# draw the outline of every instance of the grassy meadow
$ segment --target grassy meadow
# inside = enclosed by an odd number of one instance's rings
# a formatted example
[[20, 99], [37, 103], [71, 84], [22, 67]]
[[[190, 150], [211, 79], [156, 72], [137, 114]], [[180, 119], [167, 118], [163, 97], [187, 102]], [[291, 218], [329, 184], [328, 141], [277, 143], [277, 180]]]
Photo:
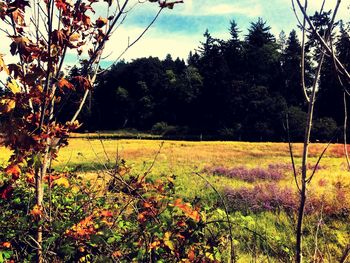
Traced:
[[[132, 174], [140, 174], [151, 170], [149, 176], [156, 178], [176, 176], [175, 183], [178, 195], [188, 200], [200, 200], [202, 206], [208, 208], [223, 205], [208, 182], [214, 186], [225, 198], [234, 223], [235, 243], [239, 248], [240, 262], [280, 262], [281, 255], [279, 251], [283, 251], [286, 263], [292, 260], [294, 237], [295, 208], [297, 201], [295, 194], [297, 189], [292, 170], [288, 144], [284, 143], [213, 142], [164, 141], [156, 140], [122, 140], [78, 138], [72, 138], [68, 147], [61, 150], [58, 160], [53, 165], [54, 169], [62, 171], [75, 171], [85, 178], [96, 182], [96, 187], [102, 187], [109, 178], [104, 171], [114, 165], [116, 158], [123, 159], [132, 170]], [[311, 201], [305, 222], [305, 249], [307, 258], [316, 262], [337, 262], [341, 256], [350, 239], [349, 213], [350, 209], [350, 175], [344, 155], [343, 145], [334, 144], [329, 147], [320, 164], [311, 183], [309, 197]], [[313, 144], [310, 149], [309, 167], [311, 172], [326, 144]], [[300, 169], [302, 148], [302, 144], [293, 144], [296, 169]], [[5, 163], [10, 153], [2, 147], [0, 153], [0, 163]], [[195, 174], [200, 173], [206, 180]]]

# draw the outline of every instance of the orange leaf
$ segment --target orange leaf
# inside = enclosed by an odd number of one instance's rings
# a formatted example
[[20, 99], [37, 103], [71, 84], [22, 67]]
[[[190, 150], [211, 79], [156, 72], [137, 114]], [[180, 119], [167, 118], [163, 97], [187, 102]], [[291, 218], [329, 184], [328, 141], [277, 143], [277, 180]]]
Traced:
[[160, 245], [160, 241], [157, 240], [157, 241], [152, 242], [150, 245], [150, 249], [157, 249]]
[[12, 99], [1, 99], [0, 102], [0, 114], [3, 113], [8, 113], [12, 111], [16, 106], [16, 101]]
[[190, 261], [194, 261], [195, 259], [195, 254], [192, 248], [188, 253], [188, 258]]
[[112, 212], [108, 211], [109, 210], [105, 210], [101, 212], [101, 216], [106, 217], [112, 217], [113, 216]]
[[76, 89], [74, 87], [74, 85], [64, 78], [63, 78], [59, 80], [57, 84], [59, 88], [63, 89], [61, 88], [66, 87], [68, 89], [72, 90]]
[[18, 179], [21, 173], [21, 170], [19, 166], [15, 164], [11, 164], [13, 165], [9, 165], [5, 170], [5, 173], [12, 176], [14, 179]]
[[0, 244], [0, 247], [6, 248], [10, 248], [11, 247], [11, 243], [9, 242], [4, 242]]
[[39, 219], [40, 219], [43, 214], [42, 209], [39, 205], [35, 205], [31, 211], [30, 212], [30, 213], [34, 218]]
[[201, 221], [200, 220], [200, 216], [199, 212], [193, 209], [192, 208], [189, 203], [184, 203], [183, 204], [182, 199], [176, 199], [173, 205], [176, 207], [180, 208], [183, 211], [186, 216], [192, 219], [197, 222]]
[[122, 255], [121, 251], [117, 250], [118, 251], [114, 251], [112, 255], [113, 257], [117, 257], [117, 258], [122, 256]]

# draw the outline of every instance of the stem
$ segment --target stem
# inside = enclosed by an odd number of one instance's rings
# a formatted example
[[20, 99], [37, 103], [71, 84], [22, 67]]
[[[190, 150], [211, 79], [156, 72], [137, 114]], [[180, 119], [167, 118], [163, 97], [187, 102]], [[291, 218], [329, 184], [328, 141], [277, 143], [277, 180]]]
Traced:
[[302, 257], [302, 236], [304, 213], [307, 196], [306, 196], [308, 180], [307, 182], [307, 169], [308, 155], [312, 125], [313, 120], [314, 108], [316, 94], [318, 81], [321, 71], [324, 59], [324, 53], [322, 53], [318, 66], [314, 81], [309, 103], [308, 102], [308, 107], [307, 122], [305, 130], [305, 134], [303, 146], [302, 169], [301, 187], [300, 196], [300, 202], [298, 212], [298, 218], [296, 234], [296, 262], [299, 263], [303, 262]]

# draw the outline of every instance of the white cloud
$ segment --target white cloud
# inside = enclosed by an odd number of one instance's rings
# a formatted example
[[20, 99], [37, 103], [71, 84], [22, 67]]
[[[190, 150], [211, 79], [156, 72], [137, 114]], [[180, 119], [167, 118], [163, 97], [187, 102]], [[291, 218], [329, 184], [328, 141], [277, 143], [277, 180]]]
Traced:
[[218, 5], [206, 6], [201, 10], [199, 14], [202, 15], [231, 15], [235, 14], [244, 15], [248, 17], [256, 17], [261, 15], [262, 13], [262, 9], [260, 5], [250, 6], [249, 6], [245, 4], [241, 5], [237, 4], [216, 4]]
[[[156, 28], [151, 28], [138, 42], [129, 49], [122, 58], [128, 60], [139, 57], [157, 56], [163, 58], [169, 53], [171, 53], [173, 57], [187, 58], [189, 51], [198, 47], [202, 32], [194, 35], [185, 35], [173, 33], [166, 33], [158, 31]], [[144, 29], [141, 27], [130, 27], [126, 28], [120, 28], [107, 43], [104, 55], [111, 54], [106, 60], [116, 60], [128, 45], [128, 40], [130, 43], [135, 40]]]
[[249, 17], [253, 17], [258, 16], [262, 14], [262, 8], [259, 0], [237, 0], [239, 1], [218, 0], [214, 2], [213, 0], [184, 0], [184, 4], [176, 6], [176, 10], [170, 13], [175, 15], [192, 16], [209, 16], [232, 15], [243, 15]]

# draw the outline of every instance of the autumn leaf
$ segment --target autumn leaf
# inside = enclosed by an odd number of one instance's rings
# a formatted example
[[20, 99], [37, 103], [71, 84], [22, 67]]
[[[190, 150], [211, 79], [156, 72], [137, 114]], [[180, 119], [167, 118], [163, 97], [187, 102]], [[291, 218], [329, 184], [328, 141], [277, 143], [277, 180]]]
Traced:
[[62, 10], [64, 13], [67, 9], [67, 3], [64, 1], [60, 0], [56, 0], [55, 2], [57, 9]]
[[78, 83], [79, 87], [80, 87], [85, 90], [86, 89], [92, 89], [92, 86], [89, 80], [86, 78], [82, 76], [77, 76], [73, 78], [75, 79], [74, 80]]
[[60, 46], [62, 46], [66, 38], [66, 36], [64, 32], [62, 31], [64, 30], [54, 30], [52, 33], [52, 41]]
[[62, 186], [66, 188], [70, 187], [69, 186], [69, 182], [67, 178], [63, 177], [60, 178], [54, 181], [54, 184], [58, 186]]
[[8, 68], [10, 73], [8, 74], [13, 74], [14, 79], [17, 79], [18, 77], [23, 75], [22, 72], [21, 66], [18, 64], [8, 64]]
[[82, 20], [84, 24], [84, 25], [89, 26], [91, 25], [91, 18], [89, 16], [85, 15], [83, 15]]
[[66, 233], [64, 233], [68, 236], [70, 236], [76, 239], [83, 239], [90, 238], [88, 237], [96, 232], [96, 230], [94, 227], [93, 216], [88, 216], [70, 229], [66, 230]]
[[21, 171], [20, 167], [16, 164], [12, 164], [10, 165], [5, 169], [5, 173], [8, 175], [12, 176], [14, 179], [18, 179], [21, 173]]
[[189, 203], [183, 203], [182, 199], [178, 198], [180, 199], [176, 199], [173, 205], [174, 206], [179, 208], [183, 211], [186, 216], [192, 219], [197, 222], [199, 222], [201, 218], [199, 212], [193, 209], [192, 208]]
[[7, 248], [11, 248], [11, 243], [9, 242], [2, 242], [1, 244], [0, 242], [0, 247]]
[[16, 101], [12, 99], [1, 99], [0, 102], [0, 114], [7, 113], [11, 112], [15, 107], [16, 105]]
[[100, 215], [104, 217], [112, 217], [113, 216], [112, 212], [108, 211], [109, 210], [105, 210], [103, 211], [102, 211]]
[[0, 53], [0, 72], [3, 71], [5, 71], [8, 75], [10, 74], [8, 69], [3, 59], [3, 54]]
[[163, 242], [164, 240], [164, 245], [168, 247], [171, 251], [174, 251], [175, 249], [174, 243], [170, 240], [171, 235], [171, 231], [170, 233], [169, 231], [164, 234]]
[[106, 25], [108, 21], [108, 19], [106, 18], [99, 17], [95, 22], [96, 27], [100, 28]]
[[122, 256], [122, 254], [120, 250], [116, 250], [118, 251], [114, 251], [112, 255], [112, 256], [117, 258]]
[[14, 94], [19, 93], [21, 91], [19, 86], [17, 82], [15, 81], [17, 80], [12, 79], [8, 81], [7, 84], [7, 88]]
[[41, 218], [43, 214], [41, 206], [37, 205], [35, 205], [30, 212], [30, 216], [31, 214], [35, 219], [39, 219]]
[[67, 122], [66, 125], [67, 128], [72, 131], [73, 130], [75, 130], [81, 127], [83, 125], [81, 124], [80, 124], [78, 120], [76, 120], [72, 123], [73, 122]]
[[65, 87], [70, 90], [75, 90], [74, 85], [64, 78], [63, 78], [59, 80], [57, 84], [59, 88], [63, 89], [61, 88]]
[[1, 187], [0, 188], [0, 197], [5, 200], [7, 200], [12, 194], [14, 189], [13, 189], [12, 185], [7, 183], [8, 184], [6, 184]]
[[78, 33], [74, 33], [69, 37], [69, 41], [74, 42], [78, 41], [80, 38], [80, 34]]
[[32, 173], [28, 173], [30, 172], [26, 173], [26, 182], [32, 184], [34, 183], [34, 174]]
[[156, 249], [160, 247], [160, 241], [158, 240], [155, 241], [150, 244], [150, 249]]
[[25, 26], [25, 22], [24, 17], [23, 10], [19, 9], [20, 8], [15, 8], [11, 13], [14, 21], [17, 25], [24, 26]]
[[12, 55], [14, 55], [18, 53], [22, 54], [23, 53], [26, 51], [30, 43], [29, 39], [25, 37], [19, 36], [12, 36], [11, 38], [13, 41], [10, 46], [10, 51]]
[[193, 249], [189, 249], [191, 250], [189, 251], [187, 257], [188, 255], [188, 258], [192, 263], [195, 259], [195, 254]]

